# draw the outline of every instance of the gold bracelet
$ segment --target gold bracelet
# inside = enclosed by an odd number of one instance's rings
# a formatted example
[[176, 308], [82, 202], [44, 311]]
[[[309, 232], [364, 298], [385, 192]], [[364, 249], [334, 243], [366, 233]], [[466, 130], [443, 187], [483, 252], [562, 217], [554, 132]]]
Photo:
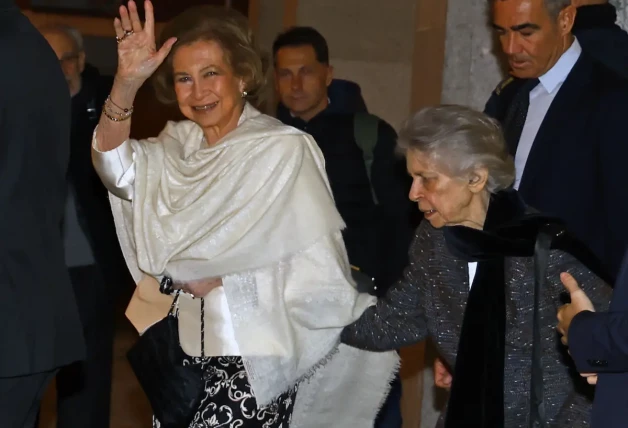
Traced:
[[104, 107], [109, 114], [120, 119], [128, 118], [132, 115], [133, 111], [128, 112], [124, 113], [116, 112], [112, 110], [110, 105], [108, 104], [110, 103], [105, 103]]
[[127, 116], [117, 118], [111, 115], [107, 112], [106, 108], [103, 108], [102, 112], [106, 117], [112, 121], [116, 122], [120, 122], [129, 119], [131, 116], [131, 114], [125, 115]]
[[110, 102], [114, 106], [119, 109], [124, 111], [124, 113], [128, 113], [130, 111], [132, 114], [133, 110], [133, 106], [132, 106], [129, 108], [123, 108], [118, 105], [112, 100], [111, 95], [108, 95], [106, 102]]

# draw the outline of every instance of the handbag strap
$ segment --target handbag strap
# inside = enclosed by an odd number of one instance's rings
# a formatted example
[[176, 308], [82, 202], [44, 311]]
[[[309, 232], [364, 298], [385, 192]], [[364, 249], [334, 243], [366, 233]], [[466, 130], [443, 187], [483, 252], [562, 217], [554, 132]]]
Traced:
[[204, 358], [205, 356], [205, 318], [204, 314], [205, 310], [205, 304], [204, 298], [200, 298], [201, 306], [201, 312], [200, 310], [201, 316], [201, 357]]
[[[205, 302], [204, 298], [200, 298], [200, 307], [201, 329], [201, 358], [205, 358]], [[174, 291], [175, 297], [168, 313], [168, 316], [173, 316], [178, 319], [178, 314], [179, 308], [178, 303], [181, 292], [181, 290]]]
[[552, 242], [557, 235], [557, 230], [556, 225], [548, 225], [540, 229], [536, 239], [534, 255], [534, 274], [535, 278], [534, 285], [533, 331], [532, 358], [531, 376], [530, 407], [530, 428], [546, 428], [546, 415], [544, 403], [544, 387], [542, 357], [541, 320], [540, 307], [542, 292], [545, 287], [547, 276], [547, 270]]
[[178, 291], [174, 292], [175, 296], [171, 305], [170, 309], [168, 313], [168, 316], [173, 316], [177, 318], [178, 318], [178, 308], [179, 310], [178, 303], [179, 299], [180, 291]]

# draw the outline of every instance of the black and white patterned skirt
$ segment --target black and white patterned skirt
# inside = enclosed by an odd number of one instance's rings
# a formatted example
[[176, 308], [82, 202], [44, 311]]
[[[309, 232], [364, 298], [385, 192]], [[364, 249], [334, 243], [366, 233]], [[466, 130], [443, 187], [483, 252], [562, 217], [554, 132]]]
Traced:
[[[208, 375], [205, 387], [205, 395], [192, 423], [188, 428], [288, 428], [290, 423], [295, 399], [297, 392], [297, 387], [281, 396], [272, 404], [263, 408], [258, 408], [256, 400], [253, 395], [241, 357], [208, 357], [206, 358], [191, 358], [192, 364], [201, 364]], [[153, 418], [153, 428], [160, 428], [160, 422]]]

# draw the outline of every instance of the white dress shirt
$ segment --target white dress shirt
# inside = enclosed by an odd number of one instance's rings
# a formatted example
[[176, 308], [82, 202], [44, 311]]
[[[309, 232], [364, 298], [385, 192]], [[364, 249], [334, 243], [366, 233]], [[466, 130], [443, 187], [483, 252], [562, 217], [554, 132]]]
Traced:
[[477, 262], [470, 262], [468, 263], [469, 281], [469, 289], [471, 289], [475, 276], [477, 268]]
[[538, 132], [545, 117], [555, 97], [559, 90], [581, 55], [582, 49], [576, 38], [570, 47], [550, 70], [539, 78], [540, 83], [530, 92], [528, 112], [517, 149], [515, 158], [516, 178], [514, 188], [518, 189], [523, 175], [527, 160]]

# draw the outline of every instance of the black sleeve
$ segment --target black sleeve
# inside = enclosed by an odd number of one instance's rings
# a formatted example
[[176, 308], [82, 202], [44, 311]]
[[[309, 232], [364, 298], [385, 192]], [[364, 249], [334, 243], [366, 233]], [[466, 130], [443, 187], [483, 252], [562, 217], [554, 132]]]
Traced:
[[381, 294], [402, 275], [404, 267], [408, 264], [407, 253], [412, 237], [421, 217], [416, 205], [410, 201], [408, 196], [411, 184], [411, 180], [406, 171], [405, 159], [395, 152], [397, 135], [393, 128], [381, 119], [378, 128], [378, 140], [374, 150], [371, 171], [372, 185], [378, 200], [377, 214], [376, 218], [378, 243], [377, 251], [380, 269], [380, 277], [378, 281], [378, 287]]
[[617, 27], [612, 27], [608, 28], [589, 29], [578, 32], [577, 35], [578, 40], [582, 47], [583, 51], [592, 57], [597, 61], [616, 73], [624, 79], [628, 79], [628, 33]]
[[600, 191], [602, 195], [603, 206], [598, 208], [603, 213], [600, 221], [604, 221], [608, 228], [606, 246], [604, 250], [604, 261], [615, 276], [619, 270], [623, 256], [628, 246], [628, 224], [626, 220], [628, 216], [628, 200], [625, 196], [628, 179], [628, 170], [624, 164], [628, 156], [628, 142], [625, 136], [625, 122], [628, 117], [628, 84], [624, 83], [611, 88], [603, 103], [604, 108], [600, 113], [601, 122], [599, 122], [599, 165], [603, 165], [601, 172]]

